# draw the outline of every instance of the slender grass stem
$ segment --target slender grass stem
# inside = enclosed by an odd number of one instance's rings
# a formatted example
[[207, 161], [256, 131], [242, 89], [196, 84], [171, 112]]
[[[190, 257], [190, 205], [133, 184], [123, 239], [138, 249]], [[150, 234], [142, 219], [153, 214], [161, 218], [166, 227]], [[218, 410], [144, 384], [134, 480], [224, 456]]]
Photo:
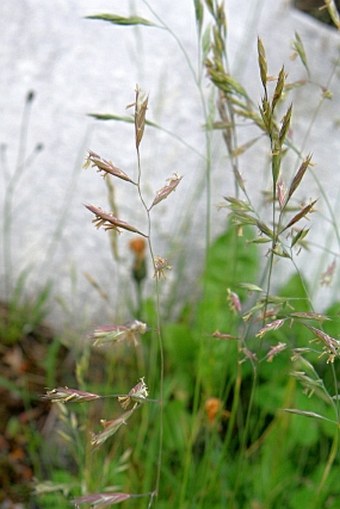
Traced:
[[320, 503], [322, 499], [322, 493], [330, 473], [332, 467], [336, 459], [339, 455], [339, 436], [340, 432], [339, 425], [335, 432], [335, 434], [332, 443], [327, 461], [319, 484], [317, 489], [315, 505], [315, 509], [317, 509], [320, 507]]
[[[327, 195], [316, 174], [312, 169], [311, 174], [325, 203], [330, 216], [338, 244], [340, 247], [340, 232], [337, 219], [334, 212]], [[313, 114], [305, 133], [305, 135], [302, 141], [300, 150], [298, 150], [298, 155], [302, 154], [305, 148], [307, 141], [310, 137], [312, 130], [317, 118], [326, 99], [325, 95], [322, 95], [317, 106], [313, 112]], [[324, 89], [327, 90], [329, 89], [333, 80], [336, 76], [336, 71], [339, 66], [340, 62], [340, 57], [338, 57], [334, 64], [331, 72], [326, 82]]]
[[141, 158], [139, 146], [136, 146], [137, 156], [138, 177], [137, 184], [138, 194], [146, 214], [147, 218], [147, 227], [148, 235], [147, 239], [150, 257], [153, 265], [155, 277], [156, 310], [156, 328], [158, 340], [160, 366], [159, 373], [159, 379], [160, 385], [159, 389], [160, 409], [159, 438], [159, 445], [156, 472], [155, 486], [150, 498], [149, 507], [151, 507], [159, 491], [161, 476], [163, 449], [164, 423], [164, 348], [162, 332], [161, 310], [159, 281], [156, 270], [155, 261], [155, 256], [152, 241], [152, 224], [150, 210], [147, 205], [144, 198], [141, 187], [142, 177], [142, 171]]
[[47, 266], [51, 267], [52, 260], [57, 250], [57, 247], [62, 235], [63, 230], [64, 230], [69, 216], [68, 207], [76, 190], [77, 180], [79, 176], [79, 168], [81, 165], [91, 132], [91, 128], [87, 128], [85, 132], [81, 143], [77, 153], [70, 180], [65, 193], [56, 224], [52, 233], [51, 234], [44, 258], [41, 264], [41, 271], [43, 274]]
[[19, 135], [19, 143], [16, 162], [14, 171], [10, 178], [5, 190], [5, 194], [3, 210], [3, 252], [4, 262], [5, 284], [5, 288], [7, 295], [11, 294], [13, 282], [13, 275], [12, 236], [13, 214], [13, 201], [16, 189], [22, 176], [27, 166], [26, 154], [27, 152], [27, 145], [34, 93], [30, 91], [27, 95], [22, 116]]
[[250, 396], [248, 404], [246, 418], [244, 428], [242, 432], [241, 439], [241, 445], [237, 462], [238, 462], [236, 479], [233, 488], [233, 497], [235, 501], [243, 473], [243, 465], [246, 460], [246, 456], [247, 440], [250, 435], [250, 421], [252, 416], [254, 405], [254, 399], [257, 386], [257, 370], [256, 365], [252, 362], [253, 374], [251, 388]]
[[[204, 266], [206, 267], [208, 262], [207, 257], [211, 239], [211, 172], [212, 168], [211, 155], [211, 141], [212, 131], [210, 127], [211, 123], [206, 104], [205, 96], [202, 89], [201, 76], [202, 78], [202, 70], [199, 66], [197, 73], [194, 68], [185, 47], [180, 39], [152, 8], [146, 0], [143, 0], [149, 10], [174, 39], [178, 45], [184, 57], [198, 90], [203, 114], [204, 122], [207, 127], [205, 130], [205, 150], [206, 154], [205, 161], [205, 180], [206, 202], [205, 233], [205, 259]], [[188, 442], [184, 465], [184, 472], [181, 485], [180, 500], [180, 505], [184, 504], [184, 500], [186, 495], [186, 490], [189, 477], [190, 467], [192, 459], [191, 454], [191, 450], [194, 439], [194, 433], [192, 432]], [[194, 416], [198, 413], [199, 397], [202, 375], [199, 368], [198, 370], [195, 383], [194, 395], [193, 412]], [[200, 343], [198, 358], [199, 359], [198, 368], [204, 358], [204, 346], [202, 341]], [[149, 252], [153, 253], [151, 247]]]
[[158, 14], [151, 6], [149, 2], [147, 0], [143, 0], [143, 3], [146, 5], [149, 10], [158, 21], [161, 25], [174, 39], [178, 45], [192, 74], [195, 78], [196, 81], [196, 72], [187, 52], [186, 49], [178, 35], [171, 29], [169, 25], [165, 23], [163, 19]]
[[334, 406], [336, 415], [336, 419], [338, 423], [338, 427], [340, 428], [340, 404], [339, 385], [337, 375], [334, 365], [332, 362], [331, 367], [332, 373], [335, 391], [334, 398], [332, 398], [333, 402], [335, 398]]

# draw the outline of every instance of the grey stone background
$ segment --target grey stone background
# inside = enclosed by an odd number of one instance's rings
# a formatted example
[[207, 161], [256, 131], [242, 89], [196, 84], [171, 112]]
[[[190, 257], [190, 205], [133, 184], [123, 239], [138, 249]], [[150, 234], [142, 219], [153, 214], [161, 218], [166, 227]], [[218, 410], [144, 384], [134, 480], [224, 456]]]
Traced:
[[[35, 93], [27, 139], [27, 156], [38, 142], [45, 148], [25, 169], [15, 188], [12, 220], [12, 286], [25, 270], [27, 274], [27, 290], [33, 296], [50, 280], [52, 284], [50, 320], [58, 325], [66, 323], [82, 327], [110, 316], [120, 319], [130, 318], [127, 303], [134, 297], [128, 274], [132, 260], [127, 245], [132, 236], [123, 232], [119, 239], [120, 263], [113, 262], [106, 233], [94, 229], [89, 214], [81, 204], [90, 202], [107, 208], [106, 188], [98, 174], [80, 169], [88, 147], [110, 160], [134, 177], [136, 173], [133, 127], [123, 123], [97, 122], [86, 115], [90, 112], [126, 115], [125, 107], [134, 100], [136, 82], [150, 95], [149, 118], [181, 138], [181, 142], [161, 131], [147, 129], [142, 145], [144, 191], [149, 200], [174, 171], [185, 177], [174, 195], [153, 210], [155, 252], [176, 262], [164, 292], [195, 292], [195, 280], [203, 256], [205, 201], [204, 192], [197, 194], [204, 178], [204, 140], [202, 110], [196, 85], [177, 43], [166, 31], [153, 28], [125, 28], [85, 19], [85, 15], [107, 12], [125, 15], [136, 13], [151, 20], [156, 19], [145, 1], [57, 0], [53, 2], [38, 0], [1, 0], [0, 21], [0, 141], [2, 148], [0, 181], [1, 231], [1, 251], [0, 256], [1, 298], [9, 298], [9, 289], [5, 284], [3, 230], [6, 189], [17, 164], [21, 118], [28, 90]], [[298, 12], [285, 0], [232, 0], [227, 3], [230, 69], [259, 104], [261, 93], [256, 51], [256, 37], [260, 35], [266, 47], [270, 73], [275, 75], [284, 63], [291, 81], [307, 77], [301, 65], [291, 60], [293, 33], [298, 32], [304, 42], [315, 85], [301, 88], [294, 93], [293, 139], [304, 154], [313, 152], [314, 170], [337, 218], [339, 209], [339, 135], [340, 113], [339, 62], [340, 35], [334, 30]], [[313, 242], [324, 245], [333, 252], [326, 254], [318, 248], [297, 258], [297, 263], [311, 281], [318, 282], [319, 275], [340, 251], [330, 224], [330, 214], [313, 177], [308, 176], [302, 198], [320, 197], [318, 217], [311, 235]], [[193, 4], [190, 0], [150, 0], [149, 5], [178, 36], [194, 68], [198, 60]], [[213, 137], [212, 207], [212, 228], [214, 236], [221, 231], [226, 220], [226, 212], [216, 210], [223, 196], [233, 193], [233, 181], [219, 133]], [[260, 190], [269, 186], [267, 146], [258, 144], [240, 158], [240, 167], [254, 202], [260, 204]], [[126, 183], [117, 182], [116, 196], [120, 217], [142, 229], [145, 224], [145, 216], [134, 192]], [[83, 275], [90, 273], [109, 295], [109, 304], [101, 300]], [[334, 284], [332, 290], [314, 289], [316, 303], [324, 303], [326, 298], [336, 298], [338, 285]], [[321, 93], [317, 83], [329, 87], [333, 93], [333, 101], [324, 101], [319, 109]], [[276, 270], [285, 277], [288, 265], [283, 260]], [[297, 163], [292, 157], [285, 170], [291, 175]], [[180, 273], [176, 263], [180, 259], [186, 260], [184, 274]], [[249, 136], [240, 129], [240, 143]], [[207, 82], [203, 89], [209, 97], [209, 87]]]

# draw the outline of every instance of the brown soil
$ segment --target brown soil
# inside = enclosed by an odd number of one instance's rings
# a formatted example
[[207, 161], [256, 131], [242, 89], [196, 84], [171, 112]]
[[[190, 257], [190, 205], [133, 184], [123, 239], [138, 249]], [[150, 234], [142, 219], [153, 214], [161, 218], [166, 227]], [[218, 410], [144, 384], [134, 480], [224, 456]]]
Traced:
[[[30, 498], [33, 476], [32, 456], [28, 453], [29, 445], [29, 437], [33, 434], [42, 430], [50, 411], [50, 405], [40, 399], [46, 388], [46, 375], [45, 362], [49, 349], [55, 340], [53, 332], [48, 326], [39, 326], [10, 345], [6, 336], [8, 312], [6, 304], [0, 302], [0, 320], [1, 324], [0, 333], [0, 508], [5, 507], [9, 509], [28, 507], [28, 502]], [[56, 379], [62, 383], [61, 368], [70, 357], [67, 349], [60, 345], [57, 355], [56, 364]], [[39, 449], [33, 452], [39, 459]]]

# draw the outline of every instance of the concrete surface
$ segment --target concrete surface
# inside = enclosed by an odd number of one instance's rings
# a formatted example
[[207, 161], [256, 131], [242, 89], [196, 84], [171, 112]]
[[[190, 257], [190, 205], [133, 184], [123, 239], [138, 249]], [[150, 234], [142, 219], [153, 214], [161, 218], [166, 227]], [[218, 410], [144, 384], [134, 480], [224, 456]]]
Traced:
[[[89, 214], [81, 204], [90, 202], [107, 208], [106, 188], [98, 174], [80, 169], [88, 148], [111, 160], [131, 175], [137, 175], [132, 126], [123, 123], [97, 122], [86, 116], [90, 112], [126, 115], [125, 107], [133, 101], [136, 82], [150, 95], [149, 117], [182, 138], [193, 150], [163, 132], [147, 129], [142, 145], [144, 190], [149, 200], [174, 171], [185, 176], [176, 192], [154, 210], [155, 252], [174, 261], [185, 255], [187, 261], [183, 287], [193, 291], [190, 283], [197, 273], [203, 256], [205, 195], [194, 196], [204, 176], [204, 149], [203, 118], [198, 92], [187, 64], [174, 38], [164, 30], [146, 27], [134, 28], [115, 27], [106, 23], [84, 19], [86, 15], [102, 12], [126, 14], [133, 12], [155, 21], [154, 16], [143, 1], [122, 2], [117, 0], [58, 0], [51, 2], [36, 0], [2, 0], [0, 10], [0, 113], [0, 141], [2, 148], [0, 183], [0, 205], [3, 213], [6, 190], [17, 164], [20, 127], [25, 98], [30, 90], [35, 92], [27, 138], [27, 156], [39, 142], [45, 148], [25, 169], [15, 185], [12, 221], [12, 286], [23, 271], [27, 271], [28, 291], [33, 295], [51, 279], [53, 286], [50, 320], [60, 326], [64, 322], [80, 326], [112, 317], [124, 320], [132, 317], [127, 304], [135, 296], [128, 276], [132, 259], [127, 247], [131, 235], [123, 232], [119, 239], [120, 263], [113, 261], [109, 250], [107, 234], [94, 228]], [[259, 104], [261, 94], [256, 52], [256, 36], [260, 35], [266, 47], [270, 74], [277, 74], [283, 62], [291, 80], [306, 78], [302, 65], [290, 59], [294, 34], [298, 32], [305, 45], [314, 82], [329, 86], [333, 93], [333, 100], [324, 102], [319, 111], [320, 87], [314, 85], [299, 89], [294, 95], [294, 140], [304, 153], [313, 152], [316, 173], [336, 215], [339, 210], [340, 89], [339, 82], [339, 33], [294, 10], [286, 0], [271, 1], [267, 0], [232, 0], [227, 3], [230, 68]], [[197, 61], [196, 35], [192, 1], [150, 0], [149, 4], [180, 39], [194, 68]], [[213, 235], [222, 230], [226, 215], [215, 208], [223, 196], [233, 193], [232, 177], [220, 137], [217, 133], [213, 140], [212, 213]], [[255, 203], [261, 203], [260, 189], [267, 185], [268, 159], [265, 146], [255, 146], [240, 159], [240, 167]], [[145, 215], [129, 185], [116, 181], [116, 196], [120, 217], [143, 229], [145, 224]], [[321, 213], [312, 238], [338, 253], [340, 248], [328, 234], [330, 230], [328, 210], [321, 196], [318, 207]], [[317, 249], [311, 254], [298, 256], [297, 262], [313, 280], [334, 257]], [[109, 295], [110, 304], [101, 301], [83, 273], [90, 273]], [[5, 285], [4, 251], [2, 234], [0, 259], [1, 297], [8, 298], [9, 290]], [[303, 197], [308, 199], [321, 195], [313, 178], [308, 176]], [[164, 292], [172, 292], [178, 286], [175, 265]], [[297, 161], [292, 157], [286, 171], [292, 173]], [[278, 269], [284, 276], [286, 269], [284, 263]], [[323, 302], [324, 289], [316, 295]], [[182, 230], [186, 221], [189, 229]], [[2, 212], [1, 233], [4, 228]]]

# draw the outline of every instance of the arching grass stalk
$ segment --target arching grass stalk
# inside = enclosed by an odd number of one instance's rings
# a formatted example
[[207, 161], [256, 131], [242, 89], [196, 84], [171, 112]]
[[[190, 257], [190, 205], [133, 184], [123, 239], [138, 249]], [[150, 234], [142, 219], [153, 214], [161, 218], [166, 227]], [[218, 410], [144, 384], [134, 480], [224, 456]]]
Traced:
[[[335, 61], [327, 79], [325, 85], [317, 84], [321, 91], [321, 95], [319, 101], [314, 110], [306, 129], [300, 148], [295, 147], [289, 140], [287, 144], [297, 155], [297, 165], [303, 158], [303, 152], [306, 146], [307, 141], [310, 137], [313, 128], [316, 123], [316, 121], [325, 102], [332, 99], [331, 85], [336, 77], [336, 71], [340, 63], [340, 55]], [[310, 167], [310, 174], [317, 186], [318, 190], [329, 213], [329, 220], [333, 227], [333, 230], [338, 244], [340, 247], [340, 233], [337, 220], [336, 215], [331, 205], [329, 198], [322, 185], [315, 171]], [[314, 287], [311, 291], [312, 295], [315, 291], [317, 282], [317, 278], [313, 278], [313, 282]], [[330, 239], [329, 237], [324, 244], [323, 250], [328, 253], [326, 246], [329, 245]], [[320, 261], [319, 267], [315, 272], [317, 273], [321, 271], [322, 258]]]
[[148, 508], [152, 507], [153, 502], [159, 491], [161, 475], [163, 448], [164, 422], [164, 351], [162, 332], [159, 280], [160, 272], [154, 252], [152, 240], [152, 224], [150, 212], [152, 207], [148, 207], [144, 198], [141, 186], [142, 182], [142, 169], [140, 148], [140, 144], [143, 136], [145, 125], [145, 119], [148, 102], [148, 98], [143, 96], [137, 85], [136, 89], [135, 110], [134, 120], [135, 118], [135, 134], [137, 161], [137, 169], [138, 173], [137, 182], [137, 188], [139, 197], [145, 211], [147, 219], [147, 239], [149, 251], [154, 270], [155, 282], [156, 306], [156, 332], [158, 340], [159, 354], [160, 362], [159, 379], [160, 385], [159, 389], [160, 409], [159, 436], [159, 446], [156, 471], [155, 487], [150, 496]]
[[[331, 99], [332, 93], [331, 95], [330, 89], [332, 81], [336, 78], [336, 71], [340, 64], [340, 55], [334, 63], [333, 67], [325, 85], [321, 87], [322, 93], [319, 102], [314, 111], [312, 117], [306, 130], [304, 138], [302, 142], [300, 153], [304, 150], [306, 143], [310, 136], [312, 129], [316, 122], [316, 120], [325, 101]], [[337, 219], [326, 192], [324, 190], [315, 172], [312, 169], [311, 174], [315, 182], [327, 208], [330, 216], [330, 218], [339, 247], [340, 247], [340, 234]]]
[[339, 387], [336, 370], [333, 363], [331, 363], [331, 369], [333, 378], [335, 393], [332, 399], [334, 402], [334, 407], [337, 421], [338, 425], [336, 430], [334, 436], [325, 468], [317, 490], [317, 500], [321, 496], [326, 482], [335, 460], [339, 456], [340, 434], [340, 408]]
[[[211, 240], [211, 182], [212, 160], [211, 146], [212, 138], [212, 117], [207, 106], [206, 99], [202, 85], [202, 80], [204, 65], [204, 51], [201, 52], [202, 43], [201, 38], [201, 32], [203, 17], [203, 13], [200, 2], [195, 2], [195, 10], [197, 27], [198, 45], [199, 50], [198, 57], [198, 67], [196, 71], [182, 42], [178, 36], [163, 20], [154, 10], [146, 0], [143, 0], [145, 4], [164, 29], [173, 37], [181, 51], [191, 73], [199, 94], [202, 110], [205, 128], [204, 132], [205, 138], [205, 187], [204, 185], [206, 200], [205, 229], [205, 257], [204, 266], [207, 267], [208, 261], [208, 252]], [[184, 464], [184, 470], [181, 484], [180, 505], [184, 504], [192, 459], [192, 447], [195, 437], [194, 426], [192, 426], [192, 431], [189, 437], [186, 450]], [[193, 419], [197, 415], [199, 404], [199, 399], [202, 376], [200, 365], [204, 358], [205, 350], [205, 344], [200, 340], [199, 345], [197, 372], [195, 383], [193, 403]]]
[[[201, 57], [201, 46], [200, 42], [201, 34], [202, 21], [199, 17], [198, 12], [203, 12], [196, 9], [196, 18], [198, 30], [198, 38], [199, 42], [198, 46], [199, 50], [198, 57], [198, 67], [196, 71], [186, 49], [178, 35], [164, 21], [151, 6], [147, 0], [142, 0], [152, 14], [158, 21], [162, 27], [170, 34], [177, 44], [184, 57], [198, 91], [201, 104], [205, 128], [205, 168], [206, 210], [205, 233], [205, 238], [206, 254], [210, 244], [211, 230], [211, 171], [212, 167], [211, 154], [211, 120], [208, 109], [205, 96], [202, 85], [202, 78], [204, 66], [202, 65], [204, 56], [203, 51]], [[193, 2], [196, 4], [199, 2]]]

